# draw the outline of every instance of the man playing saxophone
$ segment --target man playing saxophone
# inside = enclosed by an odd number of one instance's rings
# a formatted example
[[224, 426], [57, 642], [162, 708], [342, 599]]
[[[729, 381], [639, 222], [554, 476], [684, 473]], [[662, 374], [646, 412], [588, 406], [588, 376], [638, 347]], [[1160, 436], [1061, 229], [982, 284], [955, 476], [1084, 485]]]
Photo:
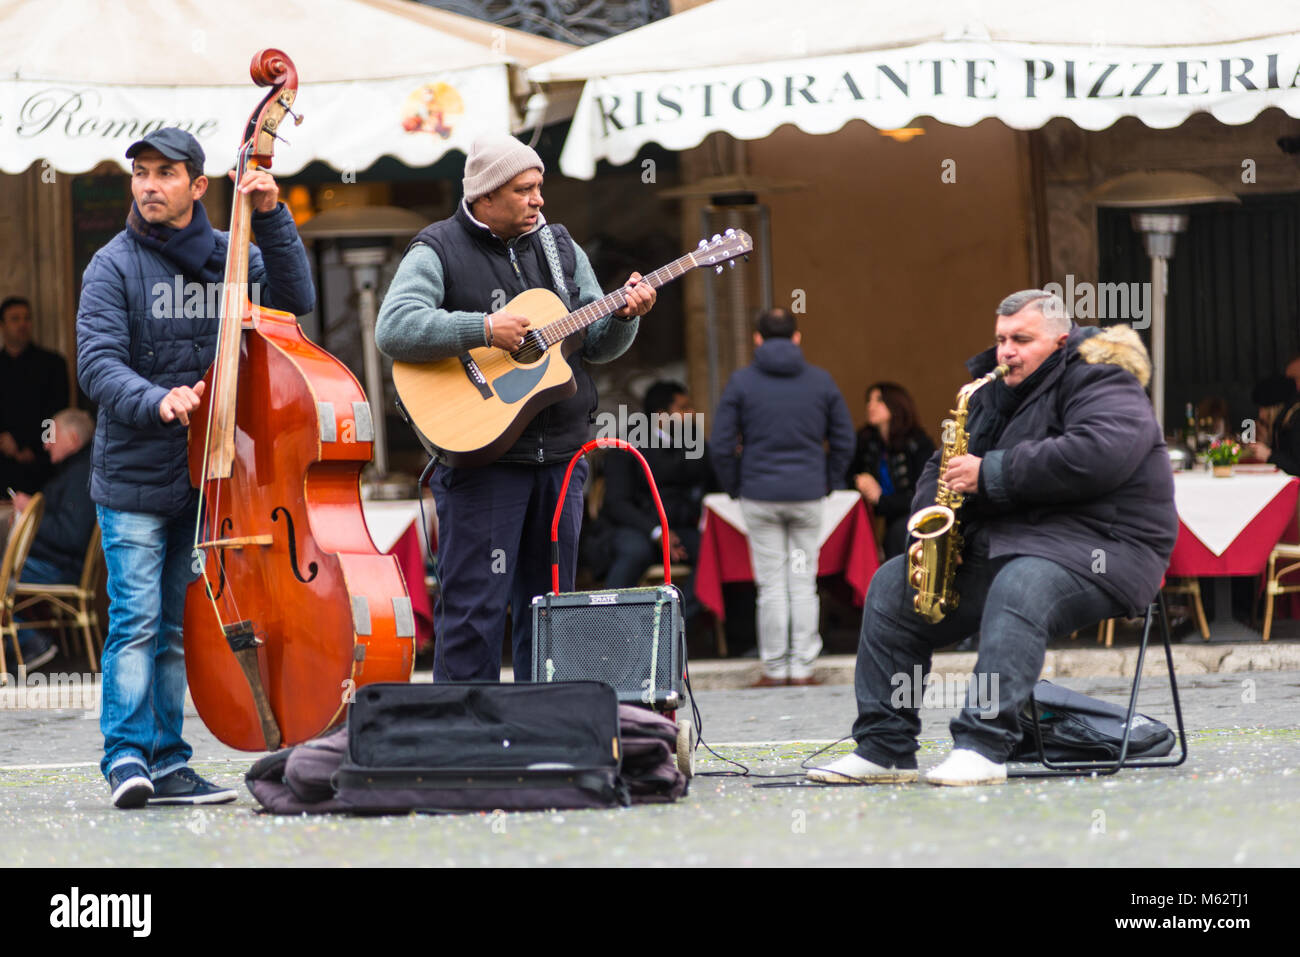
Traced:
[[[950, 457], [942, 481], [965, 502], [957, 512], [964, 544], [952, 585], [958, 600], [935, 622], [917, 612], [905, 554], [889, 560], [872, 579], [861, 627], [855, 681], [858, 715], [853, 727], [856, 751], [808, 774], [821, 782], [894, 783], [916, 781], [921, 690], [902, 687], [930, 670], [932, 651], [980, 633], [979, 656], [965, 707], [950, 725], [955, 748], [925, 779], [935, 785], [996, 784], [1006, 780], [1006, 761], [1020, 739], [1017, 717], [1041, 672], [1047, 641], [1110, 617], [1139, 614], [1156, 595], [1177, 535], [1171, 471], [1163, 437], [1144, 389], [1151, 370], [1146, 351], [1131, 328], [1075, 327], [1058, 297], [1039, 289], [1009, 295], [996, 309], [995, 346], [967, 362], [977, 378], [1004, 364], [1010, 371], [975, 391], [969, 402], [967, 451]], [[912, 511], [935, 504], [942, 449], [931, 458], [917, 486]], [[977, 701], [979, 690], [997, 689], [992, 701]]]

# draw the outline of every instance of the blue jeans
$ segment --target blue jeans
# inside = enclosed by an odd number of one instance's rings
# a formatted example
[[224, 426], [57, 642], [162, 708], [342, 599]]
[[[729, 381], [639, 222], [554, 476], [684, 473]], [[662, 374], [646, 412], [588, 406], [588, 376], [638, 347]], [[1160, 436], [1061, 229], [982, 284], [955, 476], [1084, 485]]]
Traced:
[[102, 658], [103, 686], [101, 729], [106, 742], [100, 769], [106, 777], [113, 768], [128, 762], [139, 763], [156, 779], [187, 764], [193, 749], [181, 738], [186, 680], [182, 631], [187, 584], [194, 578], [193, 557], [195, 518], [191, 512], [172, 518], [145, 513], [118, 511], [97, 505], [107, 572], [109, 627]]
[[922, 728], [916, 704], [923, 701], [923, 689], [906, 695], [915, 685], [915, 675], [930, 673], [932, 652], [980, 632], [979, 652], [965, 707], [950, 725], [955, 747], [974, 750], [993, 762], [1004, 763], [1020, 739], [1018, 716], [1041, 673], [1047, 640], [1125, 613], [1123, 605], [1092, 580], [1051, 561], [1035, 557], [990, 559], [967, 553], [954, 578], [960, 600], [956, 609], [931, 625], [913, 610], [914, 591], [906, 581], [907, 555], [900, 555], [883, 564], [871, 581], [862, 623], [854, 683], [859, 715], [852, 729], [859, 755], [880, 765], [916, 769], [917, 736]]

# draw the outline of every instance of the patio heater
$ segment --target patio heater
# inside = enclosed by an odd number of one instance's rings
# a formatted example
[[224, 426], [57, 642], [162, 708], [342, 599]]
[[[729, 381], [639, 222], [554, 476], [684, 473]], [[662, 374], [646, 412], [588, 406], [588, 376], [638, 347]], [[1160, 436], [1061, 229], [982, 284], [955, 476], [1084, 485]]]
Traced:
[[704, 198], [708, 201], [700, 209], [700, 237], [707, 239], [730, 228], [744, 229], [754, 240], [754, 252], [750, 262], [744, 268], [730, 269], [720, 276], [706, 276], [708, 409], [716, 409], [723, 385], [732, 372], [749, 362], [754, 318], [759, 311], [773, 308], [770, 209], [757, 198], [758, 194], [802, 189], [804, 184], [737, 175], [726, 175], [664, 190], [659, 194], [666, 198]]
[[340, 260], [349, 270], [358, 299], [364, 380], [370, 407], [374, 434], [373, 476], [379, 481], [387, 477], [388, 469], [384, 383], [380, 358], [374, 335], [377, 314], [380, 268], [393, 256], [393, 239], [407, 239], [428, 224], [424, 218], [410, 211], [394, 207], [360, 207], [342, 206], [327, 210], [311, 218], [298, 229], [304, 240], [338, 242]]
[[1216, 203], [1240, 203], [1240, 199], [1211, 180], [1196, 173], [1177, 171], [1144, 171], [1127, 173], [1105, 181], [1088, 196], [1099, 207], [1132, 208], [1132, 228], [1143, 236], [1146, 251], [1151, 260], [1152, 291], [1150, 336], [1152, 367], [1151, 394], [1156, 420], [1165, 429], [1165, 375], [1166, 302], [1168, 286], [1168, 262], [1174, 255], [1177, 235], [1186, 231], [1189, 221], [1186, 206]]

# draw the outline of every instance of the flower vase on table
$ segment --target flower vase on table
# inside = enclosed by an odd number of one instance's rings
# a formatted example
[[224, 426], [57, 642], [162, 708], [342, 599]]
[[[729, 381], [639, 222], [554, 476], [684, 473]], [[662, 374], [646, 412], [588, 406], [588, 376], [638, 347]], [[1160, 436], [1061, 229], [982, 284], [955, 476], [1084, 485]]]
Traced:
[[1233, 473], [1233, 466], [1239, 461], [1242, 451], [1240, 444], [1235, 440], [1227, 438], [1221, 438], [1213, 441], [1208, 448], [1206, 455], [1212, 469], [1212, 474], [1216, 477], [1230, 477]]

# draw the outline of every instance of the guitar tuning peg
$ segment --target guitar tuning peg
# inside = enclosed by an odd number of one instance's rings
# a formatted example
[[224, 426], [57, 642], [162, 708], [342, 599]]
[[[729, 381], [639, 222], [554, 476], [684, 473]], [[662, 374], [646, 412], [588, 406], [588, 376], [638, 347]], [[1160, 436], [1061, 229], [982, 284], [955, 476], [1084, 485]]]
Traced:
[[724, 267], [720, 264], [714, 267], [717, 274], [721, 274], [724, 270]]
[[734, 259], [730, 260], [729, 260], [727, 264], [729, 268], [734, 268], [736, 264]]
[[724, 235], [728, 237], [732, 237], [736, 234], [734, 228], [729, 228], [725, 230]]
[[698, 245], [698, 248], [703, 249], [707, 247], [708, 241], [704, 239], [701, 239]]
[[720, 234], [714, 234], [712, 238], [711, 242], [716, 243], [720, 242], [722, 238]]

